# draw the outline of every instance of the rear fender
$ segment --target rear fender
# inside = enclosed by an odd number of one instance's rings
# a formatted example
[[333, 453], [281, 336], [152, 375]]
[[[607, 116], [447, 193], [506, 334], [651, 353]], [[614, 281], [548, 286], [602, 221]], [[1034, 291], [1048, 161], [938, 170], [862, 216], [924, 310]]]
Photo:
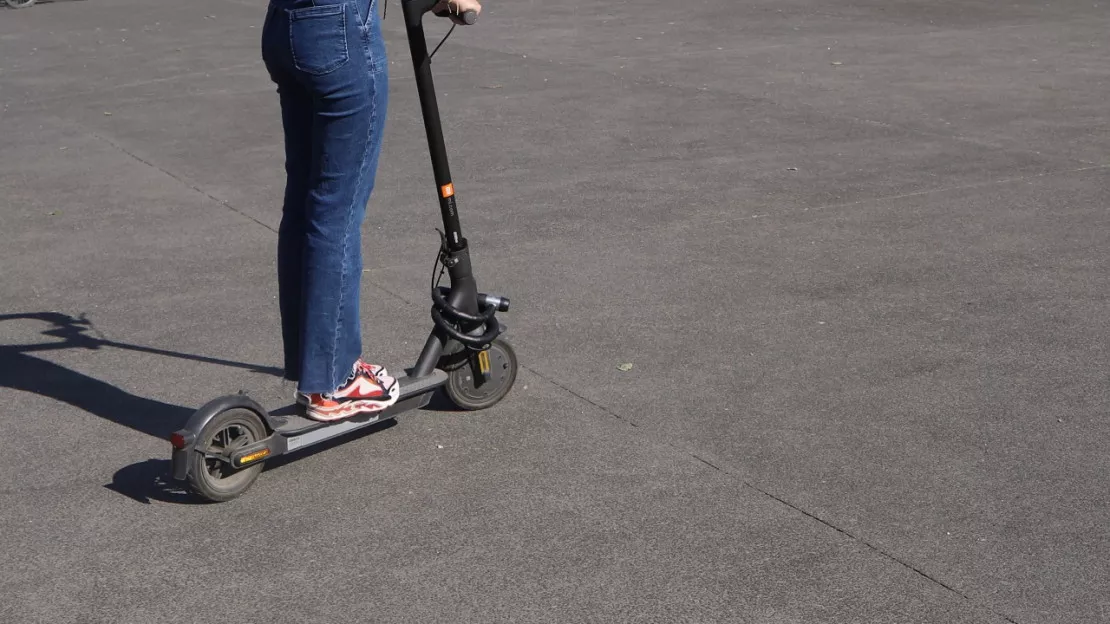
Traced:
[[180, 436], [183, 442], [180, 448], [175, 444], [172, 455], [171, 464], [173, 479], [184, 480], [188, 477], [189, 464], [188, 460], [189, 454], [193, 451], [201, 433], [211, 420], [219, 414], [232, 409], [245, 409], [255, 413], [261, 420], [266, 428], [268, 435], [272, 435], [277, 425], [266, 410], [244, 393], [220, 397], [209, 402], [194, 412], [183, 428], [174, 433], [175, 437]]

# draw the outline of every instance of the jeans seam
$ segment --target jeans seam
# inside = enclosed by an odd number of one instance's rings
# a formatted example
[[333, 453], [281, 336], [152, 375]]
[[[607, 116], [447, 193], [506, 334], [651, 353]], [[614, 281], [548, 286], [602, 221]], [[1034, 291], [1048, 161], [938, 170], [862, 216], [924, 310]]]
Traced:
[[[360, 33], [364, 47], [363, 53], [370, 57], [370, 67], [373, 72], [378, 72], [385, 61], [381, 57], [382, 55], [374, 54], [372, 37], [375, 33], [372, 32], [372, 19], [376, 11], [375, 7], [377, 0], [370, 0], [365, 19], [360, 28]], [[357, 3], [353, 4], [356, 15], [358, 14]]]
[[289, 23], [288, 31], [289, 47], [290, 56], [294, 69], [296, 68], [296, 55], [294, 45], [292, 15], [287, 16]]
[[361, 31], [365, 31], [368, 30], [372, 15], [374, 14], [376, 0], [369, 0], [368, 9], [367, 7], [366, 15], [360, 15], [357, 2], [351, 3], [356, 16], [360, 18]]
[[349, 39], [347, 31], [347, 7], [345, 6], [341, 12], [342, 18], [342, 29], [344, 34], [343, 38], [344, 44], [344, 55], [347, 59], [344, 63], [350, 63]]

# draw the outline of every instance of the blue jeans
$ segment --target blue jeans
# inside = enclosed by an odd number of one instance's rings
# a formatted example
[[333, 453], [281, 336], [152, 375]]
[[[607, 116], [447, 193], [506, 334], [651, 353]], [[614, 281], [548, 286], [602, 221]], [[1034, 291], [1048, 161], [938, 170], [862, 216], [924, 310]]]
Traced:
[[388, 97], [387, 62], [375, 0], [271, 0], [262, 33], [262, 52], [265, 65], [277, 87], [282, 113], [287, 178], [278, 246], [278, 276], [285, 373], [304, 393], [330, 393], [345, 384], [362, 349], [359, 306], [362, 267], [361, 226], [374, 184], [382, 142]]

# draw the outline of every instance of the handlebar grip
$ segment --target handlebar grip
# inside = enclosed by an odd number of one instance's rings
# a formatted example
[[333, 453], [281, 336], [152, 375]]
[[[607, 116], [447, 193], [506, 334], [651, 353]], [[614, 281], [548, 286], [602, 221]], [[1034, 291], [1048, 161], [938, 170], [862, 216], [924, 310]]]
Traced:
[[454, 16], [460, 19], [464, 24], [469, 25], [475, 24], [478, 18], [478, 13], [472, 10], [470, 10], [458, 15], [448, 12], [439, 12], [435, 14], [439, 17], [449, 17]]

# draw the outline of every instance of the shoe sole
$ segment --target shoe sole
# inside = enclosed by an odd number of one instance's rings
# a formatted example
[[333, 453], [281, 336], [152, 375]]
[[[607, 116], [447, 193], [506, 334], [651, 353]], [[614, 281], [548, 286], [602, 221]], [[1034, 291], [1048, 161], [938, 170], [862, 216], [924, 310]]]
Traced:
[[377, 400], [369, 399], [347, 401], [334, 408], [322, 409], [313, 409], [311, 405], [306, 405], [305, 414], [307, 418], [323, 422], [332, 422], [349, 418], [360, 414], [371, 413], [381, 411], [395, 404], [399, 397], [398, 385], [395, 380], [388, 389], [389, 397]]
[[393, 405], [396, 401], [382, 401], [360, 400], [345, 403], [338, 407], [325, 410], [308, 408], [305, 413], [307, 418], [321, 422], [335, 422], [359, 415], [381, 411]]

